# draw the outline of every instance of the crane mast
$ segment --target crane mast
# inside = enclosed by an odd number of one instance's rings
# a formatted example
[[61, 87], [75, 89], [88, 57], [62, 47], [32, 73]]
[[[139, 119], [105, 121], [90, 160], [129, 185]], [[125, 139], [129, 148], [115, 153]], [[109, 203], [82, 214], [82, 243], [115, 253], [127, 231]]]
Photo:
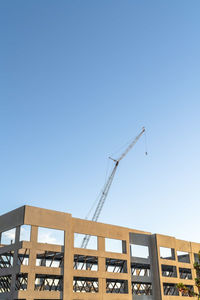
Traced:
[[[115, 164], [109, 176], [107, 181], [104, 186], [98, 202], [94, 213], [92, 218], [91, 221], [97, 221], [101, 212], [105, 202], [112, 183], [118, 166], [120, 161], [121, 161], [134, 146], [143, 134], [145, 132], [145, 128], [143, 127], [141, 131], [136, 137], [129, 145], [126, 149], [121, 155], [118, 159], [109, 158], [112, 159], [115, 163]], [[90, 235], [85, 235], [82, 241], [81, 248], [86, 248], [88, 244], [90, 239]]]

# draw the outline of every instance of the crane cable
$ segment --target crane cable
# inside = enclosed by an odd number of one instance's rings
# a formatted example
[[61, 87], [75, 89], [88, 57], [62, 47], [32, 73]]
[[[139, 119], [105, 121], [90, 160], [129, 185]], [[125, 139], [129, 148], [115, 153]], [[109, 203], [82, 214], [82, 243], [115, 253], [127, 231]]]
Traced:
[[[121, 155], [118, 159], [114, 159], [110, 157], [108, 158], [112, 159], [115, 163], [115, 165], [111, 173], [100, 194], [101, 196], [97, 198], [97, 200], [95, 201], [86, 217], [87, 219], [97, 201], [98, 200], [98, 203], [95, 210], [94, 214], [92, 218], [92, 221], [97, 221], [98, 219], [106, 199], [113, 180], [115, 173], [119, 163], [127, 154], [134, 146], [143, 134], [144, 132], [145, 134], [145, 153], [147, 156], [147, 148], [146, 135], [146, 131], [144, 127], [143, 127], [141, 132], [136, 137], [129, 145]], [[90, 238], [90, 237], [91, 236], [86, 234], [82, 242], [81, 247], [82, 248], [86, 248]]]
[[148, 151], [147, 142], [146, 129], [144, 133], [145, 143], [145, 155], [148, 155]]

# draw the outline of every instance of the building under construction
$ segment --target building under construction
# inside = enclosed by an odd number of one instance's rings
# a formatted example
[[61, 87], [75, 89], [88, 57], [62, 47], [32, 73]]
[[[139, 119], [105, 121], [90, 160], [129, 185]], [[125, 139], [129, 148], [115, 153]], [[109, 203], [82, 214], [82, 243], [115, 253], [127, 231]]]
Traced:
[[[183, 299], [175, 285], [181, 282], [196, 291], [194, 279], [196, 275], [192, 264], [198, 259], [198, 253], [200, 249], [200, 244], [179, 240], [172, 237], [111, 225], [74, 218], [70, 214], [28, 206], [23, 206], [0, 217], [1, 246], [0, 251], [0, 300], [6, 300], [16, 299], [31, 300], [55, 299], [72, 300], [158, 300]], [[81, 248], [84, 236], [90, 237], [86, 248]]]

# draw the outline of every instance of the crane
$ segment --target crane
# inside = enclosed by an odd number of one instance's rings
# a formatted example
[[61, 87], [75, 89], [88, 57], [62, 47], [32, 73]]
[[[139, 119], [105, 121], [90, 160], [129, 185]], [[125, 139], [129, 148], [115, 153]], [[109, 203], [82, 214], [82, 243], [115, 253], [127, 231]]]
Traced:
[[[145, 131], [145, 127], [143, 127], [141, 131], [129, 145], [126, 149], [121, 155], [118, 159], [114, 159], [110, 157], [109, 158], [115, 162], [114, 166], [109, 176], [107, 181], [104, 186], [97, 204], [95, 211], [91, 220], [96, 222], [98, 219], [103, 207], [105, 202], [112, 183], [118, 166], [120, 162], [134, 146], [143, 134]], [[82, 241], [81, 248], [86, 248], [88, 244], [90, 239], [90, 235], [85, 235]], [[146, 154], [148, 153], [146, 152], [145, 152]]]

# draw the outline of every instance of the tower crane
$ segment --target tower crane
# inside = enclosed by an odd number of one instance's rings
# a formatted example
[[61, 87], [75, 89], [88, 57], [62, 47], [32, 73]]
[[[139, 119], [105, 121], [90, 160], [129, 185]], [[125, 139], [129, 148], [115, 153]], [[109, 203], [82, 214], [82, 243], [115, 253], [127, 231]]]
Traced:
[[[91, 220], [96, 222], [98, 219], [103, 207], [105, 202], [112, 183], [118, 166], [120, 162], [134, 146], [143, 134], [145, 132], [145, 128], [143, 127], [141, 131], [129, 145], [126, 149], [121, 155], [118, 159], [114, 159], [110, 157], [109, 158], [115, 162], [114, 166], [109, 176], [107, 181], [104, 186], [99, 198], [95, 211]], [[88, 244], [90, 239], [90, 235], [85, 235], [82, 241], [81, 248], [86, 248]]]

